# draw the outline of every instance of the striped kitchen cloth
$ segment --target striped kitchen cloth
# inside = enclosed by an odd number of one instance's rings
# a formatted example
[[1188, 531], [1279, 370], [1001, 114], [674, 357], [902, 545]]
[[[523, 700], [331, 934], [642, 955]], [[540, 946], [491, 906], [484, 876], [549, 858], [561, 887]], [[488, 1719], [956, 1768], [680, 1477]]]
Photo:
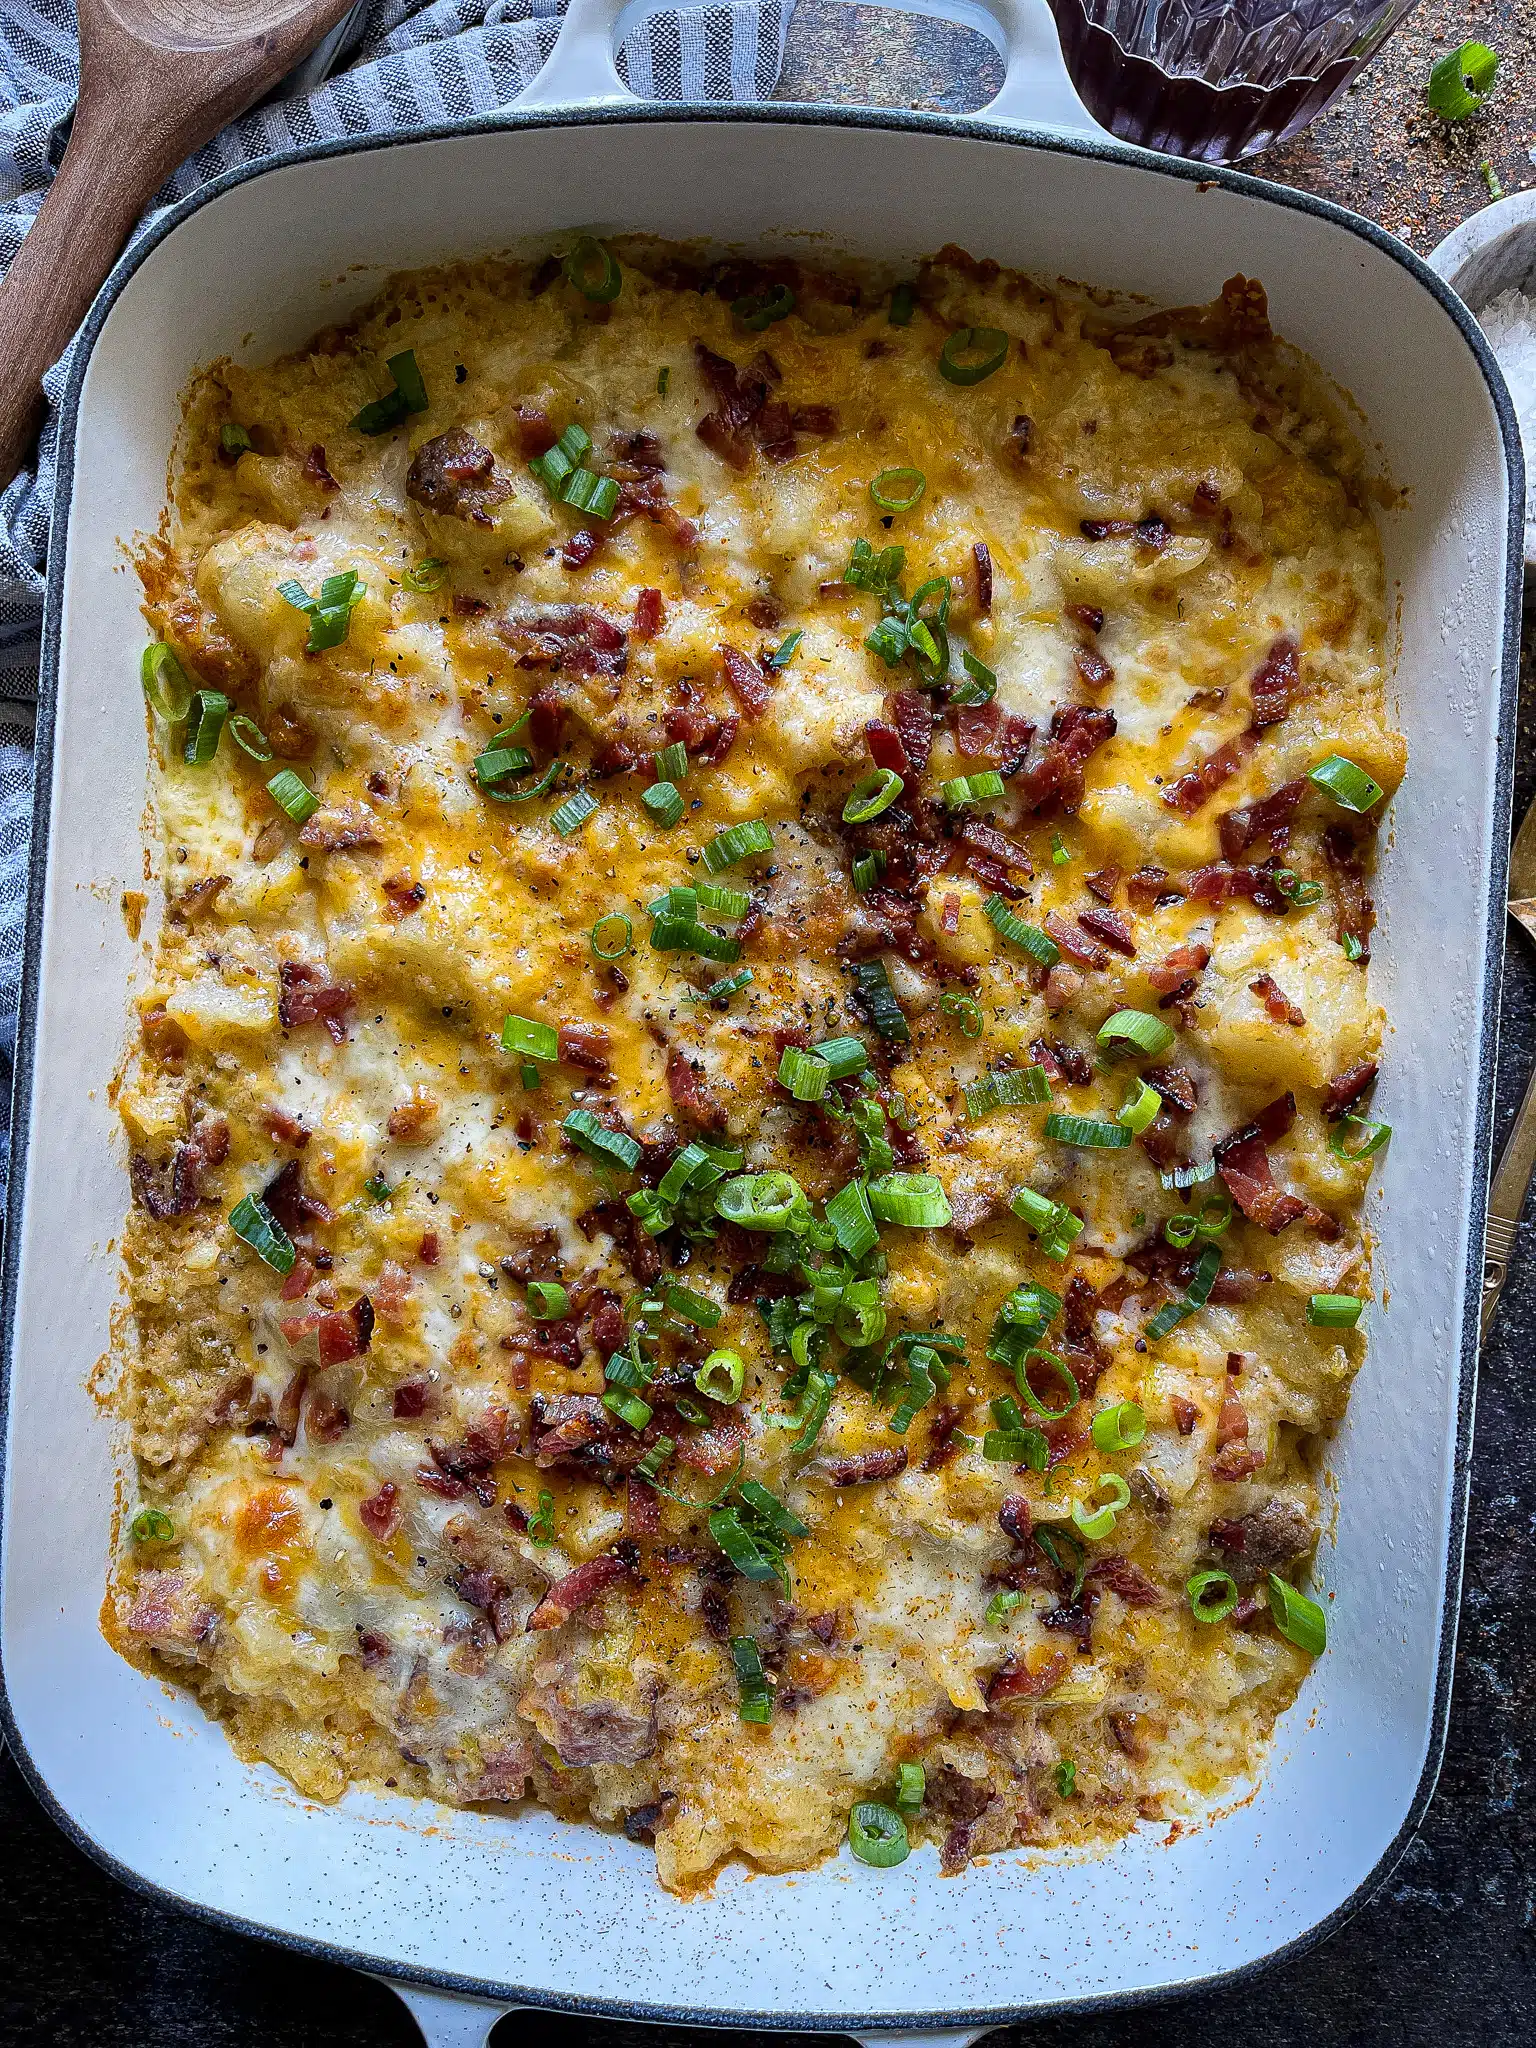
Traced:
[[[316, 141], [440, 124], [507, 105], [533, 80], [552, 48], [563, 9], [560, 0], [439, 0], [421, 9], [413, 0], [371, 0], [349, 20], [340, 68], [314, 90], [271, 101], [232, 124], [174, 174], [157, 199], [169, 205], [230, 168]], [[18, 476], [0, 498], [0, 1199], [4, 1191], [10, 1086], [25, 904], [31, 791], [31, 734], [57, 430], [57, 404], [68, 375], [68, 356], [44, 380], [48, 406], [35, 468]], [[8, 265], [39, 206], [63, 149], [77, 81], [78, 51], [72, 0], [5, 0], [0, 7], [0, 272]], [[795, 0], [731, 0], [731, 4], [680, 7], [648, 14], [623, 45], [619, 67], [639, 97], [690, 101], [767, 99], [777, 82]]]

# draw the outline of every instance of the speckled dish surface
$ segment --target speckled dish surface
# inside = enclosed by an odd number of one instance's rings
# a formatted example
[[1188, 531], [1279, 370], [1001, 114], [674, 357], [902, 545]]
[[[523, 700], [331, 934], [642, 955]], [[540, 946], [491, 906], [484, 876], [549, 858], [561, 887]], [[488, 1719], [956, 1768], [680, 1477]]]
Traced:
[[[576, 2008], [646, 2019], [852, 2031], [979, 2028], [1027, 2013], [1150, 1997], [1244, 1970], [1324, 1931], [1391, 1868], [1432, 1789], [1447, 1705], [1471, 1411], [1509, 786], [1521, 466], [1506, 397], [1466, 313], [1400, 244], [1336, 210], [1244, 180], [989, 120], [737, 110], [696, 114], [633, 109], [509, 115], [475, 131], [369, 150], [327, 144], [272, 170], [212, 187], [125, 261], [94, 316], [73, 387], [48, 640], [40, 821], [19, 1073], [18, 1188], [6, 1275], [8, 1392], [3, 1632], [8, 1734], [35, 1787], [80, 1843], [120, 1875], [205, 1913], [392, 1977], [455, 1987], [499, 2004]], [[232, 1756], [219, 1731], [113, 1656], [96, 1627], [109, 1544], [116, 1450], [87, 1385], [107, 1338], [124, 1182], [108, 1094], [137, 958], [115, 906], [139, 875], [143, 724], [132, 676], [143, 629], [118, 542], [157, 518], [180, 393], [194, 365], [232, 347], [256, 361], [369, 296], [382, 273], [615, 218], [644, 231], [768, 250], [822, 246], [894, 261], [963, 235], [1009, 264], [1186, 304], [1210, 298], [1236, 269], [1264, 278], [1277, 327], [1351, 391], [1401, 493], [1381, 518], [1387, 569], [1399, 602], [1398, 724], [1436, 774], [1401, 812], [1380, 878], [1380, 993], [1398, 1028], [1379, 1111], [1398, 1131], [1375, 1217], [1386, 1306], [1329, 1470], [1340, 1513], [1320, 1564], [1336, 1641], [1288, 1722], [1258, 1797], [1194, 1833], [1141, 1832], [1101, 1862], [1052, 1865], [1009, 1855], [945, 1881], [930, 1854], [878, 1875], [837, 1860], [796, 1878], [726, 1879], [691, 1904], [656, 1891], [640, 1848], [547, 1819], [422, 1814], [359, 1798], [322, 1810]]]

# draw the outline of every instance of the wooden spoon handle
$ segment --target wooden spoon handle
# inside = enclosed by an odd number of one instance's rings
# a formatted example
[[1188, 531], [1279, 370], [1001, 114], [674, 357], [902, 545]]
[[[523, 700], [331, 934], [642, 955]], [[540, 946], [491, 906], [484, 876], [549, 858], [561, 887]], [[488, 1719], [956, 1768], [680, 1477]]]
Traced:
[[9, 483], [26, 458], [40, 415], [42, 374], [61, 356], [142, 211], [166, 174], [157, 156], [133, 158], [113, 137], [107, 124], [77, 120], [66, 153], [40, 210], [0, 286], [0, 471], [0, 490]]

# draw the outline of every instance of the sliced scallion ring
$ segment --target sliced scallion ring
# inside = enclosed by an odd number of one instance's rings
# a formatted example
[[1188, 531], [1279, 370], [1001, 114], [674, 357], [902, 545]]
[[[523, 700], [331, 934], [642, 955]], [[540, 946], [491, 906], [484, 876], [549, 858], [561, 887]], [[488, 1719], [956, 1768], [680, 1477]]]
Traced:
[[961, 649], [961, 658], [968, 680], [953, 687], [950, 693], [950, 703], [961, 706], [977, 706], [990, 702], [997, 692], [997, 675], [967, 649]]
[[293, 1243], [262, 1200], [255, 1195], [245, 1195], [229, 1214], [230, 1228], [275, 1272], [285, 1275], [291, 1271], [297, 1256]]
[[1000, 368], [1006, 359], [1009, 346], [1008, 336], [1000, 329], [967, 327], [951, 333], [941, 350], [938, 367], [942, 377], [957, 386], [972, 386], [984, 380]]
[[1280, 1633], [1314, 1658], [1326, 1649], [1326, 1615], [1321, 1605], [1298, 1591], [1276, 1573], [1270, 1572], [1267, 1582], [1272, 1616]]
[[1162, 1099], [1157, 1090], [1139, 1076], [1130, 1086], [1116, 1119], [1134, 1135], [1139, 1135], [1154, 1122], [1162, 1107]]
[[759, 332], [787, 317], [796, 304], [795, 293], [785, 285], [778, 284], [761, 291], [744, 295], [732, 302], [731, 312], [750, 331]]
[[581, 1150], [603, 1163], [616, 1163], [631, 1172], [638, 1166], [643, 1156], [643, 1150], [639, 1143], [625, 1133], [611, 1130], [586, 1109], [573, 1109], [564, 1119], [561, 1128]]
[[1112, 1149], [1128, 1146], [1132, 1141], [1132, 1132], [1122, 1124], [1105, 1122], [1073, 1114], [1054, 1112], [1045, 1119], [1044, 1132], [1046, 1137], [1062, 1143], [1087, 1149]]
[[826, 1064], [833, 1079], [845, 1079], [863, 1071], [869, 1065], [869, 1052], [863, 1041], [855, 1036], [842, 1036], [820, 1042], [812, 1047], [813, 1053]]
[[774, 843], [771, 829], [762, 820], [751, 820], [730, 827], [715, 836], [703, 849], [704, 865], [711, 875], [720, 873], [755, 855], [772, 852]]
[[220, 427], [220, 446], [222, 453], [233, 461], [246, 452], [251, 452], [254, 446], [250, 433], [242, 424], [226, 421]]
[[1048, 934], [1017, 916], [1000, 893], [994, 892], [983, 905], [984, 914], [1003, 938], [1020, 947], [1042, 966], [1051, 967], [1060, 961], [1060, 950]]
[[641, 792], [640, 801], [664, 828], [670, 828], [676, 825], [684, 815], [685, 804], [681, 793], [671, 780], [655, 782]]
[[191, 683], [173, 649], [166, 642], [154, 642], [145, 648], [141, 661], [141, 678], [145, 695], [157, 717], [170, 726], [180, 724], [187, 716], [193, 693]]
[[273, 755], [273, 749], [257, 724], [245, 713], [236, 713], [229, 719], [228, 730], [231, 738], [250, 758], [260, 763], [269, 762]]
[[970, 1040], [982, 1036], [985, 1022], [983, 1012], [974, 997], [947, 991], [940, 999], [941, 1010], [959, 1021], [963, 1036]]
[[449, 571], [447, 562], [441, 558], [427, 557], [404, 572], [402, 582], [413, 591], [424, 594], [432, 593], [441, 588], [448, 581]]
[[566, 280], [591, 303], [609, 304], [618, 297], [622, 287], [622, 274], [619, 264], [606, 247], [590, 235], [582, 235], [564, 259], [562, 267]]
[[633, 924], [628, 916], [620, 912], [610, 912], [601, 917], [593, 926], [590, 933], [591, 950], [597, 959], [607, 962], [622, 958], [633, 949]]
[[1234, 1611], [1238, 1601], [1238, 1589], [1231, 1575], [1219, 1569], [1207, 1569], [1195, 1573], [1186, 1582], [1186, 1593], [1192, 1614], [1197, 1621], [1207, 1624], [1219, 1623]]
[[946, 808], [952, 810], [1001, 797], [1004, 792], [1003, 778], [997, 770], [984, 770], [970, 775], [949, 779], [942, 783], [940, 793]]
[[924, 1767], [919, 1763], [905, 1762], [898, 1766], [894, 1795], [894, 1802], [899, 1811], [914, 1812], [920, 1808], [926, 1795], [926, 1776]]
[[528, 1282], [526, 1297], [529, 1313], [536, 1320], [560, 1320], [570, 1313], [569, 1294], [560, 1282]]
[[559, 1058], [559, 1041], [557, 1029], [541, 1021], [510, 1014], [505, 1017], [500, 1039], [502, 1049], [510, 1055], [522, 1059], [532, 1059], [552, 1063]]
[[866, 1801], [854, 1805], [849, 1816], [848, 1841], [853, 1855], [864, 1864], [879, 1868], [893, 1867], [905, 1861], [910, 1852], [910, 1844], [904, 1819], [895, 1809], [880, 1802]]
[[143, 1545], [168, 1543], [174, 1539], [175, 1529], [171, 1518], [157, 1508], [145, 1507], [133, 1519], [130, 1532], [135, 1543]]
[[827, 1093], [832, 1077], [826, 1063], [801, 1047], [787, 1046], [782, 1052], [777, 1077], [779, 1081], [797, 1101], [808, 1103], [820, 1101]]
[[1122, 1050], [1127, 1046], [1133, 1046], [1148, 1057], [1159, 1058], [1171, 1048], [1175, 1040], [1175, 1032], [1164, 1020], [1149, 1012], [1135, 1009], [1122, 1009], [1112, 1014], [1098, 1029], [1095, 1040], [1101, 1048], [1110, 1051]]
[[183, 758], [187, 765], [206, 766], [213, 760], [231, 708], [231, 700], [221, 692], [205, 689], [195, 692], [187, 716]]
[[1356, 813], [1365, 813], [1381, 800], [1384, 793], [1382, 786], [1355, 763], [1340, 755], [1331, 755], [1308, 772], [1308, 780], [1331, 796], [1341, 807]]
[[1351, 1295], [1331, 1293], [1315, 1293], [1308, 1298], [1308, 1322], [1315, 1327], [1349, 1329], [1358, 1325], [1364, 1304], [1361, 1298]]
[[556, 831], [563, 837], [571, 837], [600, 809], [599, 800], [587, 789], [583, 788], [575, 792], [552, 812], [550, 821]]
[[[1046, 1420], [1061, 1421], [1077, 1405], [1080, 1395], [1077, 1379], [1065, 1362], [1056, 1354], [1038, 1347], [1031, 1347], [1020, 1361], [1015, 1372], [1019, 1393], [1029, 1407]], [[1056, 1376], [1067, 1396], [1064, 1406], [1054, 1409], [1047, 1406], [1033, 1389], [1028, 1377], [1032, 1362], [1038, 1362]]]
[[519, 789], [508, 789], [500, 786], [484, 787], [483, 793], [499, 802], [514, 803], [532, 800], [547, 793], [558, 779], [564, 765], [560, 758], [555, 758], [531, 784]]
[[739, 1354], [730, 1349], [718, 1349], [711, 1352], [694, 1374], [694, 1384], [705, 1397], [721, 1405], [732, 1405], [741, 1398], [745, 1380], [745, 1364]]
[[[1392, 1134], [1392, 1125], [1367, 1119], [1348, 1112], [1335, 1125], [1328, 1137], [1329, 1150], [1337, 1157], [1348, 1162], [1358, 1162], [1370, 1158], [1388, 1143]], [[1360, 1133], [1358, 1142], [1351, 1144], [1350, 1137], [1351, 1131]]]
[[924, 472], [914, 467], [892, 467], [878, 473], [869, 486], [870, 495], [876, 506], [887, 513], [901, 513], [913, 509], [925, 494], [927, 481]]
[[843, 821], [850, 823], [866, 823], [881, 815], [895, 803], [904, 791], [903, 778], [893, 769], [877, 769], [854, 783], [843, 809]]
[[687, 776], [689, 765], [686, 743], [680, 741], [669, 744], [654, 756], [654, 772], [657, 780], [681, 783]]
[[951, 1207], [941, 1182], [934, 1175], [898, 1173], [884, 1174], [869, 1182], [867, 1192], [871, 1211], [876, 1219], [911, 1228], [942, 1228], [953, 1220]]
[[1103, 1473], [1096, 1484], [1101, 1497], [1108, 1488], [1108, 1498], [1092, 1509], [1086, 1508], [1081, 1500], [1074, 1499], [1071, 1508], [1072, 1521], [1083, 1537], [1091, 1541], [1101, 1541], [1112, 1533], [1119, 1512], [1129, 1505], [1131, 1497], [1129, 1487], [1117, 1473]]
[[1124, 1401], [1095, 1413], [1091, 1426], [1091, 1435], [1095, 1446], [1102, 1454], [1112, 1454], [1135, 1448], [1145, 1437], [1147, 1420], [1144, 1410], [1136, 1402]]
[[770, 1171], [728, 1178], [715, 1193], [715, 1211], [725, 1220], [747, 1229], [774, 1231], [790, 1228], [797, 1217], [808, 1214], [808, 1204], [797, 1180], [785, 1171]]
[[850, 1259], [861, 1259], [878, 1244], [879, 1234], [863, 1183], [854, 1179], [826, 1201], [824, 1213], [840, 1248]]
[[267, 782], [266, 788], [273, 800], [295, 824], [303, 825], [319, 808], [319, 799], [293, 770], [285, 768]]

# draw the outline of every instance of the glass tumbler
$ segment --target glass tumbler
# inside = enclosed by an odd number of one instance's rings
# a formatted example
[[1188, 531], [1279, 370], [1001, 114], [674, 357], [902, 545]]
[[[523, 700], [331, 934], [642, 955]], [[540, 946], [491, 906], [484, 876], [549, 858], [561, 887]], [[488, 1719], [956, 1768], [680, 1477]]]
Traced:
[[1096, 120], [1118, 136], [1156, 150], [1214, 163], [1228, 163], [1291, 138], [1327, 108], [1415, 4], [1417, 0], [1050, 0], [1066, 64], [1079, 95]]

